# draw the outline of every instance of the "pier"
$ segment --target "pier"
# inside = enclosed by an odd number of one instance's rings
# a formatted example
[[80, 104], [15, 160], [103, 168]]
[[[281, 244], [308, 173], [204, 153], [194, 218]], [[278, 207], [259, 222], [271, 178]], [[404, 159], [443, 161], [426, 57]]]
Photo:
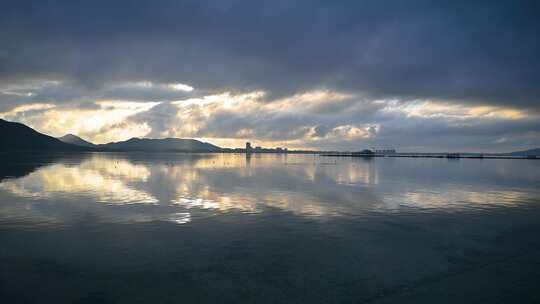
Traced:
[[372, 153], [344, 152], [339, 153], [321, 153], [320, 156], [331, 157], [360, 157], [364, 158], [381, 157], [408, 158], [436, 158], [459, 159], [529, 159], [527, 160], [536, 159], [540, 159], [540, 157], [534, 156], [513, 156], [509, 155], [479, 154], [451, 153], [394, 153], [390, 154]]

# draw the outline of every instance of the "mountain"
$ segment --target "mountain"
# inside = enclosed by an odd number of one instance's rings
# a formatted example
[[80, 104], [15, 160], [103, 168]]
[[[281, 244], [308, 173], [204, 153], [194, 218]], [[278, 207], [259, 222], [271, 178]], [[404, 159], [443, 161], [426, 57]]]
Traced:
[[96, 145], [81, 138], [75, 135], [71, 134], [68, 134], [58, 138], [62, 142], [74, 145], [85, 147], [92, 147], [92, 148], [96, 147]]
[[192, 152], [218, 152], [222, 150], [220, 147], [204, 142], [192, 139], [186, 139], [170, 138], [160, 139], [132, 138], [126, 141], [97, 145], [98, 148], [107, 150], [118, 151], [146, 151], [150, 152], [165, 151]]
[[532, 149], [521, 151], [517, 151], [509, 153], [510, 155], [515, 156], [540, 156], [540, 148], [535, 148], [537, 149]]
[[20, 123], [10, 122], [0, 119], [0, 152], [5, 151], [31, 151], [35, 152], [48, 151], [144, 151], [153, 152], [166, 151], [189, 152], [219, 152], [223, 150], [220, 147], [207, 143], [192, 139], [164, 138], [166, 139], [146, 139], [134, 138], [124, 141], [98, 145], [95, 145], [77, 136], [69, 134], [59, 138], [56, 138], [40, 133], [25, 125]]
[[88, 149], [63, 142], [58, 139], [38, 132], [31, 128], [21, 123], [11, 122], [1, 119], [0, 120], [0, 151], [31, 151], [35, 152], [50, 151], [82, 151]]

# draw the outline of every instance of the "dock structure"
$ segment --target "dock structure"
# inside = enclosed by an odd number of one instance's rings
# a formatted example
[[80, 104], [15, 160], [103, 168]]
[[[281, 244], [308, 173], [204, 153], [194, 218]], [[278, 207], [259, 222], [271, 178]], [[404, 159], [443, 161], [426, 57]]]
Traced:
[[459, 159], [507, 159], [540, 160], [540, 157], [532, 155], [526, 156], [499, 155], [493, 154], [494, 155], [478, 154], [442, 153], [403, 153], [385, 154], [373, 153], [351, 152], [334, 152], [330, 153], [320, 153], [319, 156], [330, 157], [358, 157], [367, 158], [380, 157], [413, 158], [436, 158]]

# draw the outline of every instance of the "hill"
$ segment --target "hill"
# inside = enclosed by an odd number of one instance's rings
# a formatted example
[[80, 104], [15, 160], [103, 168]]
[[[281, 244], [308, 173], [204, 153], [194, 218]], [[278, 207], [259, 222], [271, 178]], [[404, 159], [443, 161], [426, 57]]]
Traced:
[[77, 136], [69, 134], [59, 138], [55, 138], [38, 132], [23, 124], [14, 122], [10, 122], [0, 119], [0, 151], [34, 151], [38, 152], [43, 151], [140, 151], [155, 152], [166, 151], [189, 152], [219, 152], [223, 150], [220, 147], [204, 142], [192, 139], [186, 139], [170, 138], [160, 139], [132, 138], [126, 141], [116, 142], [106, 144], [96, 145]]
[[218, 152], [222, 150], [220, 147], [204, 142], [192, 139], [167, 138], [163, 139], [132, 138], [126, 141], [117, 142], [99, 145], [97, 145], [98, 148], [106, 150], [119, 151], [145, 151], [152, 152], [167, 151], [190, 152]]
[[88, 149], [63, 142], [58, 139], [38, 132], [31, 128], [21, 123], [11, 122], [1, 119], [0, 120], [0, 151], [31, 151], [35, 152], [48, 151], [83, 151]]
[[85, 147], [92, 147], [92, 148], [96, 147], [96, 145], [77, 136], [72, 134], [67, 134], [63, 136], [58, 138], [62, 142], [74, 145]]

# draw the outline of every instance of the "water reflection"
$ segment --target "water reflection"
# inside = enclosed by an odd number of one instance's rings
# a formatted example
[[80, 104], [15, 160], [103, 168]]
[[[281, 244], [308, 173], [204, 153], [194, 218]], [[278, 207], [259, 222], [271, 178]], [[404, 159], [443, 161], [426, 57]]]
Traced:
[[49, 165], [18, 179], [9, 179], [0, 184], [0, 188], [18, 196], [35, 199], [55, 199], [66, 195], [96, 200], [97, 202], [126, 204], [131, 203], [157, 203], [157, 199], [147, 192], [135, 189], [127, 184], [132, 180], [143, 180], [150, 174], [145, 166], [135, 166], [126, 161], [120, 161], [109, 160], [98, 157], [92, 157], [75, 166], [60, 164]]
[[[84, 210], [106, 221], [146, 221], [163, 220], [183, 224], [189, 223], [197, 216], [212, 216], [230, 212], [261, 213], [267, 210], [279, 210], [297, 215], [323, 218], [330, 216], [358, 216], [371, 212], [397, 212], [411, 208], [424, 209], [469, 209], [516, 205], [538, 198], [537, 182], [540, 178], [538, 162], [533, 161], [489, 160], [467, 160], [454, 162], [438, 159], [340, 159], [306, 155], [259, 155], [249, 156], [229, 154], [118, 154], [97, 153], [77, 156], [41, 157], [9, 159], [0, 169], [2, 178], [0, 184], [0, 210], [3, 221], [13, 217], [38, 220], [61, 221]], [[54, 209], [62, 206], [63, 213]], [[122, 208], [114, 208], [110, 206], [126, 206]]]

